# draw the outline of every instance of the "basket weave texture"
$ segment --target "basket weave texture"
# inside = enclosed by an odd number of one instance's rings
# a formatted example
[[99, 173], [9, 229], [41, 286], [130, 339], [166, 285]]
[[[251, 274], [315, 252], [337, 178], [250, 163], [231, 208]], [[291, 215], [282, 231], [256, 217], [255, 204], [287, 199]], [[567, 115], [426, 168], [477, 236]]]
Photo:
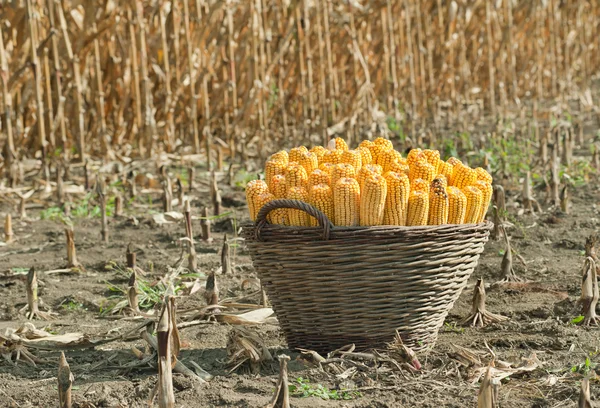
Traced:
[[[264, 206], [258, 214], [256, 222], [243, 224], [243, 233], [257, 273], [273, 306], [290, 348], [303, 348], [325, 353], [353, 342], [358, 349], [381, 347], [393, 340], [397, 328], [405, 344], [417, 351], [423, 351], [433, 347], [445, 318], [466, 284], [477, 263], [489, 235], [492, 223], [412, 227], [394, 226], [354, 227], [334, 227], [324, 214], [304, 202], [293, 200], [273, 200]], [[319, 220], [320, 227], [295, 227], [267, 224], [266, 215], [275, 208], [294, 208], [303, 210]]]

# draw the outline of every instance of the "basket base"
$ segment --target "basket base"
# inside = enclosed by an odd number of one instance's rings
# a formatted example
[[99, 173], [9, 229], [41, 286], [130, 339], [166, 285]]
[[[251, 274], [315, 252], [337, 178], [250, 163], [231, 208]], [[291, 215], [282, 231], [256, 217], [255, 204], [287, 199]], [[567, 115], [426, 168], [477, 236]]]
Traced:
[[[351, 344], [355, 345], [357, 351], [363, 351], [371, 349], [383, 349], [393, 342], [395, 337], [395, 333], [391, 333], [390, 335], [373, 337], [340, 335], [324, 334], [318, 334], [314, 332], [294, 332], [285, 333], [289, 349], [306, 349], [315, 351], [324, 356], [328, 353], [340, 348]], [[400, 336], [404, 344], [416, 352], [424, 352], [433, 348], [437, 340], [437, 331], [421, 332], [404, 332], [400, 331]]]

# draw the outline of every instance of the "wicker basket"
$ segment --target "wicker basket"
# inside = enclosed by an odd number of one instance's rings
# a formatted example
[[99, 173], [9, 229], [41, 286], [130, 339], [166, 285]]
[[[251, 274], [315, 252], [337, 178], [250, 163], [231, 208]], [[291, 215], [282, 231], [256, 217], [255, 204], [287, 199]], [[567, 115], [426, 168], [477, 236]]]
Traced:
[[[433, 348], [444, 319], [465, 286], [488, 239], [491, 223], [413, 227], [388, 226], [366, 227], [334, 227], [324, 214], [308, 204], [294, 200], [274, 200], [265, 205], [258, 214], [256, 223], [248, 223], [243, 226], [244, 235], [255, 267], [285, 334], [289, 348], [303, 348], [325, 353], [351, 343], [359, 349], [379, 347], [392, 340], [397, 328], [405, 343], [417, 351]], [[303, 210], [317, 219], [321, 227], [293, 227], [267, 224], [266, 215], [275, 208], [294, 208]]]

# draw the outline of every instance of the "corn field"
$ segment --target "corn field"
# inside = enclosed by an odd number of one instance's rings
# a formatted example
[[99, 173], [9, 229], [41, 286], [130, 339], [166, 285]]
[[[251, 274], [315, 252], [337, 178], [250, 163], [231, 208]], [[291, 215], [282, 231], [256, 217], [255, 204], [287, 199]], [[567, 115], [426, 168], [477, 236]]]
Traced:
[[435, 140], [435, 135], [467, 121], [474, 122], [483, 117], [505, 118], [525, 109], [536, 114], [550, 103], [568, 111], [568, 101], [578, 101], [583, 111], [593, 112], [591, 81], [598, 68], [600, 5], [594, 1], [433, 1], [385, 0], [375, 1], [289, 0], [215, 1], [211, 0], [135, 1], [14, 0], [5, 3], [1, 13], [2, 140], [5, 169], [21, 157], [83, 161], [88, 157], [114, 158], [118, 156], [149, 157], [161, 151], [209, 155], [217, 148], [235, 154], [263, 156], [275, 147], [303, 142], [324, 143], [334, 134], [343, 134], [351, 141], [388, 131], [391, 122], [419, 142]]

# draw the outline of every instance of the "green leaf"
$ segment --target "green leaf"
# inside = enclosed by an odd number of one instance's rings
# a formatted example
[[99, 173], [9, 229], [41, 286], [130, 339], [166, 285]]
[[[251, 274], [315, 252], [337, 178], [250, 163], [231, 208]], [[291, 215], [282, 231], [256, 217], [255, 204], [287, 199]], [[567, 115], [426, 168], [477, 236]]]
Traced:
[[573, 324], [577, 324], [584, 320], [584, 316], [582, 315], [580, 315], [572, 319], [570, 323]]

